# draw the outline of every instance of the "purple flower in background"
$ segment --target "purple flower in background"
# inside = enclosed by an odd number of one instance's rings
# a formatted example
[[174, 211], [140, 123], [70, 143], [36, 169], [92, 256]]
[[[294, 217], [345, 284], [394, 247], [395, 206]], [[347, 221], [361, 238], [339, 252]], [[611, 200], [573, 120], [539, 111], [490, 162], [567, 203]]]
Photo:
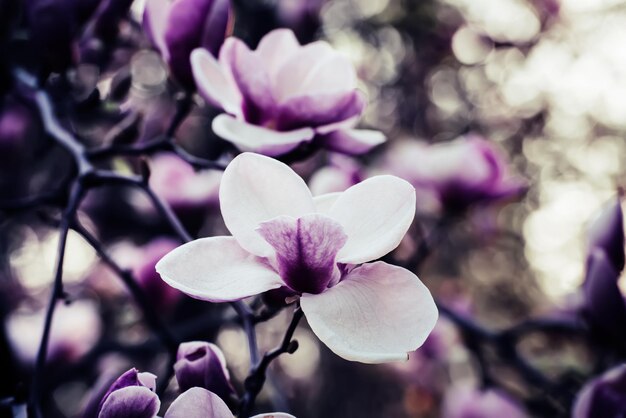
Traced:
[[594, 248], [598, 248], [604, 251], [609, 258], [616, 271], [621, 271], [624, 267], [625, 261], [623, 216], [620, 198], [616, 197], [607, 204], [596, 216], [590, 224], [587, 236], [588, 253], [592, 253]]
[[132, 270], [138, 282], [153, 303], [165, 309], [171, 308], [181, 298], [182, 294], [169, 286], [164, 285], [163, 281], [159, 277], [155, 270], [155, 266], [159, 259], [179, 245], [176, 241], [166, 238], [158, 238], [146, 244], [139, 249], [132, 261]]
[[229, 0], [147, 0], [144, 15], [144, 27], [153, 44], [160, 52], [163, 58], [168, 65], [173, 76], [188, 89], [193, 88], [194, 84], [190, 62], [190, 53], [196, 48], [203, 48], [211, 54], [216, 56], [230, 29], [232, 16], [232, 12]]
[[133, 368], [120, 376], [110, 387], [102, 399], [99, 409], [99, 418], [154, 418], [158, 412], [160, 407], [160, 401], [158, 397], [154, 392], [155, 388], [156, 376], [149, 373], [140, 373]]
[[218, 61], [206, 49], [195, 49], [191, 56], [192, 69], [199, 92], [209, 102], [221, 108], [227, 113], [215, 117], [212, 127], [215, 133], [245, 151], [253, 151], [272, 156], [284, 154], [317, 137], [320, 143], [333, 150], [351, 154], [360, 154], [383, 142], [386, 138], [378, 131], [353, 129], [366, 105], [364, 94], [357, 89], [357, 79], [355, 69], [346, 57], [337, 52], [327, 42], [319, 41], [303, 46], [299, 44], [292, 31], [280, 28], [269, 33], [260, 42], [256, 50], [252, 51], [239, 39], [232, 37], [227, 39], [220, 50]]
[[225, 170], [220, 190], [220, 204], [225, 223], [233, 236], [209, 237], [190, 242], [169, 253], [157, 265], [157, 269], [167, 283], [193, 297], [214, 302], [232, 301], [283, 287], [300, 296], [300, 304], [311, 328], [322, 341], [339, 356], [351, 360], [374, 363], [407, 359], [407, 352], [418, 349], [435, 325], [438, 313], [430, 292], [413, 273], [405, 269], [380, 262], [358, 265], [382, 257], [398, 245], [412, 222], [415, 210], [415, 191], [409, 183], [392, 176], [373, 177], [342, 192], [312, 197], [304, 181], [285, 164], [257, 154], [245, 153], [237, 156]]
[[363, 175], [361, 167], [352, 159], [342, 155], [333, 154], [329, 160], [329, 164], [322, 167], [315, 172], [311, 177], [309, 181], [309, 186], [313, 195], [317, 195], [335, 192], [341, 192], [363, 180]]
[[593, 329], [603, 335], [621, 342], [626, 334], [626, 305], [618, 284], [620, 273], [624, 266], [624, 236], [622, 212], [620, 199], [616, 198], [603, 208], [590, 224], [587, 237], [587, 248], [586, 274], [583, 286], [583, 315], [590, 323]]
[[230, 376], [226, 366], [226, 361], [222, 352], [216, 345], [207, 342], [197, 341], [192, 342], [188, 342], [180, 344], [177, 354], [177, 361], [174, 366], [175, 374], [181, 391], [185, 391], [193, 387], [202, 387], [216, 394], [222, 399], [227, 400], [236, 395], [236, 393], [230, 382]]
[[[188, 390], [179, 396], [171, 405], [163, 418], [235, 418], [234, 416], [222, 399], [215, 394], [203, 388], [196, 387]], [[295, 418], [294, 416], [284, 413], [275, 413], [260, 414], [250, 418]]]
[[519, 403], [504, 393], [496, 389], [490, 389], [483, 391], [466, 386], [459, 386], [448, 389], [445, 397], [442, 410], [442, 418], [500, 418], [504, 417], [509, 418], [526, 418], [528, 416]]
[[222, 173], [216, 170], [208, 170], [201, 172], [196, 172], [190, 165], [173, 154], [164, 153], [151, 157], [151, 172], [149, 183], [155, 193], [165, 200], [177, 212], [186, 212], [190, 210], [199, 208], [205, 211], [207, 206], [217, 205], [220, 181]]
[[494, 144], [483, 138], [473, 135], [468, 136], [450, 142], [432, 145], [416, 142], [405, 141], [390, 149], [383, 162], [383, 170], [404, 178], [413, 184], [419, 191], [432, 192], [444, 209], [452, 211], [461, 211], [473, 204], [490, 202], [508, 198], [519, 197], [526, 189], [526, 182], [509, 174], [506, 160]]
[[602, 375], [588, 382], [579, 393], [574, 405], [572, 414], [572, 418], [622, 418], [626, 409], [626, 365], [620, 365], [606, 372]]

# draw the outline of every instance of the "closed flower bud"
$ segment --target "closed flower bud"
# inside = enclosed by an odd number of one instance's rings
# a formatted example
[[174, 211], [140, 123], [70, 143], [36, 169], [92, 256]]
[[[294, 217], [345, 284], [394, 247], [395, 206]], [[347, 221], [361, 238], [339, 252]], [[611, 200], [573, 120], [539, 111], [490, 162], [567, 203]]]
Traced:
[[617, 341], [622, 341], [626, 332], [626, 308], [623, 297], [617, 283], [619, 274], [604, 251], [596, 248], [589, 256], [587, 266], [587, 274], [583, 285], [584, 303], [584, 313], [592, 328], [604, 335]]
[[623, 217], [620, 199], [616, 198], [610, 201], [596, 216], [589, 226], [587, 238], [588, 244], [588, 252], [592, 252], [594, 248], [601, 248], [606, 254], [616, 270], [621, 271], [624, 267], [625, 262]]
[[626, 410], [626, 365], [620, 365], [606, 372], [602, 375], [588, 382], [580, 392], [573, 407], [572, 418], [594, 418], [598, 417], [607, 418], [616, 418], [623, 417]]
[[154, 418], [159, 410], [160, 406], [160, 401], [157, 395], [154, 393], [156, 376], [149, 373], [140, 373], [133, 368], [120, 376], [110, 387], [102, 399], [99, 409], [99, 418]]
[[168, 65], [173, 76], [186, 88], [191, 89], [194, 85], [190, 62], [190, 55], [193, 49], [201, 47], [216, 56], [229, 31], [232, 12], [229, 0], [147, 0], [144, 16], [144, 27], [153, 44], [160, 52]]
[[230, 400], [236, 394], [230, 382], [230, 378], [223, 352], [215, 345], [210, 343], [197, 341], [182, 343], [179, 347], [177, 355], [177, 361], [174, 366], [175, 373], [181, 392], [189, 389], [193, 387], [201, 387], [213, 392], [226, 401]]

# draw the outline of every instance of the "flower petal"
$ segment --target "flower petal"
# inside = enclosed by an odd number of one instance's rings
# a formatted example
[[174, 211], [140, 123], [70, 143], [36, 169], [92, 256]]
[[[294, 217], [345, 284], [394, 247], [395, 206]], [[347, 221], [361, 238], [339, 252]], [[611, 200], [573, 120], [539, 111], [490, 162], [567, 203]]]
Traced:
[[154, 418], [158, 412], [160, 407], [160, 400], [156, 394], [146, 387], [140, 386], [128, 386], [113, 392], [107, 397], [100, 410], [98, 417], [101, 418]]
[[164, 418], [234, 418], [234, 416], [222, 399], [213, 393], [203, 388], [195, 387], [186, 391], [177, 397], [166, 412]]
[[348, 237], [347, 244], [337, 253], [337, 261], [343, 263], [357, 264], [376, 259], [388, 253], [398, 246], [408, 229], [414, 218], [416, 206], [416, 199], [415, 190], [411, 184], [397, 177], [386, 175], [373, 177], [351, 187], [340, 196], [329, 212], [329, 216], [338, 221], [344, 228]]
[[216, 59], [205, 49], [198, 48], [193, 51], [190, 57], [193, 75], [199, 92], [206, 101], [224, 109], [228, 113], [241, 117], [241, 103], [242, 99], [241, 94], [233, 84]]
[[262, 260], [242, 249], [233, 237], [209, 237], [195, 240], [185, 244], [170, 252], [157, 263], [156, 269], [166, 283], [194, 298], [215, 302], [220, 302], [237, 300], [280, 287], [283, 283], [277, 273]]
[[167, 0], [147, 0], [145, 6], [143, 18], [143, 24], [145, 31], [153, 45], [158, 49], [166, 62], [169, 60], [169, 53], [165, 41], [165, 35], [167, 27], [168, 18], [172, 3]]
[[346, 129], [332, 132], [323, 137], [326, 148], [339, 152], [352, 155], [359, 155], [367, 152], [386, 141], [385, 135], [379, 131], [371, 130]]
[[220, 55], [221, 62], [225, 62], [229, 68], [236, 83], [244, 99], [246, 120], [256, 123], [263, 122], [274, 113], [275, 106], [270, 79], [259, 56], [253, 53], [244, 42], [231, 36], [224, 41], [223, 51]]
[[360, 91], [355, 89], [351, 91], [344, 91], [328, 93], [304, 95], [290, 98], [280, 105], [278, 110], [277, 123], [278, 129], [284, 130], [293, 129], [303, 126], [320, 127], [323, 129], [327, 126], [348, 120], [360, 116], [366, 106], [365, 95]]
[[283, 64], [289, 60], [293, 54], [297, 52], [300, 46], [292, 30], [288, 29], [277, 29], [270, 32], [261, 39], [255, 52], [262, 61], [268, 74], [273, 81], [278, 81], [277, 74]]
[[336, 51], [327, 43], [323, 41], [317, 41], [304, 46], [297, 51], [288, 61], [284, 63], [275, 78], [281, 82], [276, 85], [275, 98], [281, 103], [293, 97], [305, 95], [345, 91], [346, 92], [356, 88], [356, 74], [354, 68], [347, 58]]
[[256, 415], [250, 418], [297, 418], [294, 416], [286, 413], [272, 412], [273, 413], [268, 413]]
[[309, 128], [304, 128], [291, 131], [282, 132], [251, 124], [234, 118], [228, 115], [223, 114], [218, 116], [213, 120], [212, 127], [215, 134], [237, 146], [240, 150], [258, 152], [266, 155], [273, 156], [284, 154], [296, 148], [301, 144], [312, 140], [315, 135], [314, 131]]
[[339, 272], [335, 263], [335, 257], [340, 248], [345, 244], [347, 238], [341, 225], [329, 217], [319, 214], [309, 214], [296, 219], [288, 216], [281, 216], [265, 222], [261, 223], [257, 230], [263, 237], [276, 251], [276, 259], [278, 263], [278, 269], [283, 280], [291, 289], [298, 292], [319, 293], [325, 290], [333, 277], [339, 278]]
[[274, 254], [274, 250], [261, 236], [256, 230], [260, 223], [282, 215], [297, 217], [309, 213], [316, 212], [309, 189], [301, 178], [289, 167], [283, 163], [271, 158], [251, 153], [243, 153], [236, 157], [227, 167], [222, 178], [220, 190], [220, 200], [221, 210], [226, 226], [244, 249], [256, 255], [266, 257]]
[[437, 320], [438, 312], [432, 296], [424, 284], [412, 273], [408, 270], [381, 262], [362, 265], [353, 270], [337, 285], [318, 295], [304, 294], [301, 298], [301, 306], [314, 333], [336, 354], [348, 360], [370, 363], [406, 360], [409, 353], [422, 345], [433, 328]]

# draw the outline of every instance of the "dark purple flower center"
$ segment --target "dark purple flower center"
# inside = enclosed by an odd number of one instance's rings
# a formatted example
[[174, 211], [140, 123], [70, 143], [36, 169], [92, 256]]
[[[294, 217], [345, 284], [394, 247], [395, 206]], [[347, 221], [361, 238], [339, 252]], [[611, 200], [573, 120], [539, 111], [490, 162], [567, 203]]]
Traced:
[[276, 251], [276, 258], [279, 273], [287, 286], [298, 293], [320, 293], [326, 289], [335, 275], [339, 274], [335, 261], [336, 254], [346, 243], [347, 237], [342, 226], [331, 218], [318, 214], [308, 214], [297, 219], [286, 216], [282, 216], [263, 223], [259, 226], [258, 231], [263, 237]]

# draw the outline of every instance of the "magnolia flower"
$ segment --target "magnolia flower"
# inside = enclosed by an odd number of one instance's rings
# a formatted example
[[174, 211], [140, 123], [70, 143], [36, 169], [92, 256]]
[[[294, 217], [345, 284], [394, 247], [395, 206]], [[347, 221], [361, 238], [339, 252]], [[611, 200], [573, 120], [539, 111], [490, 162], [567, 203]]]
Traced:
[[229, 0], [147, 0], [143, 22], [144, 28], [150, 39], [168, 65], [173, 76], [186, 87], [189, 88], [193, 86], [193, 78], [189, 58], [193, 49], [200, 47], [205, 48], [210, 53], [216, 55], [228, 31], [232, 13]]
[[589, 225], [587, 236], [587, 248], [586, 275], [582, 286], [583, 300], [582, 313], [591, 326], [592, 330], [602, 337], [607, 337], [616, 341], [621, 342], [626, 331], [626, 303], [618, 285], [620, 273], [624, 266], [624, 235], [621, 205], [620, 198], [613, 200], [599, 212]]
[[409, 181], [422, 193], [432, 193], [444, 209], [454, 211], [463, 210], [474, 203], [485, 203], [521, 195], [526, 189], [525, 182], [509, 174], [506, 160], [492, 143], [474, 134], [451, 142], [432, 145], [411, 141], [402, 142], [389, 150], [382, 164], [384, 171], [397, 175]]
[[199, 239], [181, 246], [164, 257], [155, 267], [168, 284], [195, 298], [215, 302], [233, 301], [282, 287], [300, 299], [300, 305], [313, 331], [333, 352], [346, 359], [374, 363], [407, 359], [407, 352], [418, 349], [434, 326], [438, 313], [430, 292], [413, 273], [405, 269], [380, 262], [357, 265], [381, 258], [398, 245], [413, 220], [415, 209], [415, 193], [413, 187], [403, 180], [392, 176], [373, 177], [341, 193], [327, 194], [313, 198], [305, 182], [284, 163], [257, 154], [243, 153], [236, 157], [224, 172], [220, 190], [221, 211], [226, 225], [233, 235]]
[[620, 199], [619, 197], [610, 201], [603, 209], [598, 212], [596, 216], [591, 222], [588, 229], [587, 240], [588, 252], [592, 252], [595, 247], [605, 251], [614, 267], [617, 271], [621, 271], [624, 267], [625, 261], [623, 216]]
[[611, 369], [600, 376], [588, 382], [579, 393], [572, 410], [572, 418], [593, 418], [597, 417], [608, 418], [618, 418], [623, 417], [626, 410], [626, 392], [624, 389], [626, 386], [626, 365], [621, 365]]
[[229, 141], [242, 150], [253, 151], [273, 156], [284, 154], [317, 137], [320, 143], [331, 149], [352, 154], [362, 153], [383, 142], [385, 137], [378, 131], [352, 129], [357, 122], [366, 105], [364, 94], [357, 89], [356, 71], [347, 58], [337, 52], [326, 42], [319, 41], [301, 47], [291, 30], [279, 29], [269, 33], [261, 40], [257, 49], [253, 52], [239, 39], [231, 37], [225, 41], [219, 53], [219, 62], [205, 49], [195, 49], [191, 55], [191, 63], [194, 77], [200, 93], [207, 101], [223, 109], [227, 113], [215, 117], [212, 127], [217, 135]]
[[175, 374], [180, 390], [183, 391], [193, 387], [202, 387], [216, 394], [221, 398], [227, 400], [236, 395], [236, 393], [230, 382], [230, 375], [226, 367], [226, 360], [221, 350], [215, 345], [210, 343], [199, 341], [194, 341], [180, 344], [177, 354], [177, 361], [174, 366]]
[[[98, 418], [156, 418], [161, 404], [160, 400], [154, 392], [155, 388], [156, 376], [149, 373], [140, 373], [135, 369], [131, 369], [120, 376], [111, 386], [100, 402]], [[166, 412], [163, 418], [235, 418], [229, 408], [219, 396], [203, 388], [195, 387], [184, 392], [174, 400]], [[291, 415], [283, 413], [270, 413], [257, 415], [251, 418], [296, 418]]]

